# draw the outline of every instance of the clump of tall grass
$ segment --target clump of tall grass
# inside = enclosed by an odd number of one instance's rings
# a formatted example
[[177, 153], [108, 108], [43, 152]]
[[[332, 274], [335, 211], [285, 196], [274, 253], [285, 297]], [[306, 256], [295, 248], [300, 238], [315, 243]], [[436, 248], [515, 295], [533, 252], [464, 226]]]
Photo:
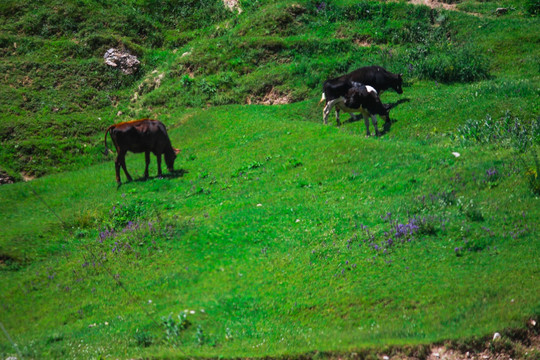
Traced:
[[529, 149], [532, 145], [540, 143], [540, 117], [529, 123], [523, 121], [516, 117], [514, 117], [508, 112], [501, 118], [494, 118], [488, 115], [482, 120], [472, 119], [467, 120], [464, 124], [459, 126], [453, 137], [465, 146], [475, 143], [486, 144], [492, 144], [507, 148], [513, 148], [519, 152], [522, 153]]
[[402, 57], [402, 62], [406, 63], [406, 69], [410, 75], [415, 75], [423, 79], [430, 79], [445, 83], [460, 82], [471, 82], [488, 78], [489, 76], [489, 62], [487, 58], [472, 46], [460, 46], [435, 44], [437, 45], [426, 46], [422, 45], [406, 50]]
[[535, 15], [539, 15], [540, 13], [540, 0], [526, 0], [525, 3], [525, 7], [528, 13], [534, 16]]
[[522, 159], [522, 161], [525, 171], [525, 176], [527, 180], [530, 190], [536, 195], [540, 195], [540, 161], [537, 154], [536, 150], [531, 150], [532, 163]]

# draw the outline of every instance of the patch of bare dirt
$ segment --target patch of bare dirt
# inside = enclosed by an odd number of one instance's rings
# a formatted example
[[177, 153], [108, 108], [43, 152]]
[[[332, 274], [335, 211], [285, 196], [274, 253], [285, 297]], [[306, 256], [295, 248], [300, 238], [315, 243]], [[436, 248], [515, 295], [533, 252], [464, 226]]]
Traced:
[[371, 46], [371, 43], [366, 40], [355, 39], [354, 41], [353, 39], [354, 44], [360, 47], [367, 47]]
[[285, 94], [276, 89], [273, 86], [265, 95], [262, 99], [255, 100], [250, 97], [247, 98], [246, 101], [247, 104], [253, 104], [251, 103], [266, 105], [277, 105], [288, 104], [292, 102], [292, 98], [291, 98], [290, 94]]
[[27, 182], [30, 181], [34, 180], [36, 177], [34, 176], [23, 172], [22, 174], [21, 172], [21, 175], [23, 179], [23, 181]]
[[500, 333], [494, 333], [492, 337], [486, 338], [482, 340], [459, 344], [454, 342], [449, 342], [444, 344], [434, 345], [423, 348], [419, 347], [420, 351], [413, 351], [413, 355], [407, 354], [402, 350], [389, 351], [388, 354], [378, 354], [378, 358], [382, 360], [447, 360], [506, 360], [529, 359], [540, 359], [540, 330], [536, 321], [531, 318], [527, 323], [527, 329], [521, 329], [504, 331]]
[[448, 4], [440, 1], [434, 0], [410, 0], [410, 3], [417, 5], [425, 5], [431, 8], [443, 8], [447, 10], [452, 10], [456, 11], [456, 5], [454, 4]]
[[136, 102], [141, 95], [148, 93], [160, 87], [162, 79], [165, 77], [165, 73], [159, 73], [155, 70], [139, 85], [137, 90], [131, 98], [131, 102]]
[[239, 15], [242, 11], [241, 7], [240, 9], [239, 1], [237, 0], [223, 0], [225, 7], [229, 9], [231, 12], [237, 11]]
[[15, 183], [15, 179], [14, 178], [10, 176], [6, 173], [2, 171], [0, 171], [0, 185]]
[[[441, 1], [435, 0], [409, 0], [410, 3], [416, 5], [424, 5], [429, 7], [433, 9], [443, 9], [453, 11], [460, 11], [462, 10], [458, 10], [456, 4], [448, 4]], [[479, 17], [483, 16], [482, 15], [478, 13], [466, 12], [467, 14]]]

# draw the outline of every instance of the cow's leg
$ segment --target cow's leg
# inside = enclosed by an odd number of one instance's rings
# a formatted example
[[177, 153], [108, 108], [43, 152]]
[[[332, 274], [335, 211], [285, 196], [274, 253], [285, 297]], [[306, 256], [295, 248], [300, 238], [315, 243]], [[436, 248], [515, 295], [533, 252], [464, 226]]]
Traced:
[[323, 122], [326, 126], [327, 123], [327, 120], [330, 112], [335, 105], [341, 101], [342, 101], [342, 98], [338, 98], [327, 102], [324, 109], [323, 110]]
[[126, 152], [124, 152], [120, 155], [118, 155], [119, 160], [120, 164], [124, 170], [124, 174], [126, 174], [127, 181], [133, 181], [133, 178], [129, 174], [126, 167]]
[[156, 154], [157, 161], [158, 177], [159, 178], [161, 179], [162, 178], [161, 161], [161, 154]]
[[150, 155], [150, 151], [146, 151], [145, 154], [145, 166], [144, 177], [145, 179], [149, 177], [149, 173]]
[[133, 180], [130, 174], [128, 173], [125, 160], [126, 151], [124, 151], [120, 153], [118, 158], [119, 158], [120, 165], [122, 168], [126, 176], [128, 182]]
[[335, 107], [335, 113], [337, 125], [338, 127], [341, 126], [339, 115], [340, 110], [339, 107]]
[[122, 184], [121, 183], [120, 172], [120, 155], [119, 152], [115, 160], [115, 166], [116, 180], [118, 185]]
[[326, 126], [327, 122], [328, 116], [330, 112], [330, 109], [329, 102], [327, 102], [323, 110], [323, 124], [325, 124]]
[[364, 120], [364, 121], [366, 128], [366, 135], [368, 138], [371, 134], [370, 135], [369, 124], [369, 114], [364, 108], [360, 108], [360, 113], [361, 113]]
[[380, 136], [380, 133], [377, 126], [377, 116], [376, 114], [372, 114], [371, 117], [372, 121], [375, 131], [376, 136]]
[[391, 118], [390, 120], [389, 115], [384, 115], [386, 116], [381, 116], [381, 117], [384, 121], [383, 129], [383, 133], [385, 133], [389, 131], [391, 126]]
[[364, 120], [366, 128], [366, 136], [368, 137], [370, 136], [369, 123], [369, 117], [364, 116]]

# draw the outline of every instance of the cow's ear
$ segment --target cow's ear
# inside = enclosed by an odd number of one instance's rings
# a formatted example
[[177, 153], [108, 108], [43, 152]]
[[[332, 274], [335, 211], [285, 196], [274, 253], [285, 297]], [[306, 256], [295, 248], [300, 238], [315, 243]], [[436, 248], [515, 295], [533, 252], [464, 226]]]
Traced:
[[174, 148], [174, 152], [176, 156], [177, 155], [179, 154], [181, 150], [179, 149]]
[[401, 73], [398, 75], [399, 79], [402, 79], [402, 73]]

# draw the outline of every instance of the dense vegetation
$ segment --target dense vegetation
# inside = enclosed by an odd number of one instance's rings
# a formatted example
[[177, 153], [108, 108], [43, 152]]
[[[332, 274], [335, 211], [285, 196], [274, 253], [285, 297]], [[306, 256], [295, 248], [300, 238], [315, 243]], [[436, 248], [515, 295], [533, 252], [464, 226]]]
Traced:
[[[25, 358], [188, 357], [293, 356], [310, 352], [377, 354], [394, 345], [407, 345], [411, 356], [426, 357], [424, 345], [445, 340], [470, 341], [502, 331], [503, 339], [490, 345], [512, 353], [513, 358], [535, 358], [540, 354], [505, 345], [511, 329], [523, 329], [527, 320], [540, 314], [538, 207], [540, 192], [538, 149], [540, 139], [538, 2], [505, 0], [455, 2], [455, 11], [436, 9], [401, 2], [355, 1], [240, 1], [241, 12], [227, 10], [221, 1], [132, 0], [110, 4], [101, 0], [55, 1], [10, 1], [0, 3], [0, 171], [20, 182], [0, 187], [0, 215], [3, 220], [0, 241], [0, 321], [12, 338], [0, 337], [0, 357], [15, 355]], [[394, 103], [391, 129], [380, 138], [364, 138], [363, 122], [348, 121], [340, 127], [322, 125], [319, 101], [323, 80], [368, 64], [380, 64], [406, 78], [403, 97], [389, 91], [381, 96], [384, 103]], [[167, 124], [173, 144], [183, 150], [176, 162], [177, 172], [162, 179], [130, 182], [116, 189], [112, 157], [103, 155], [103, 133], [109, 124], [144, 117], [158, 118]], [[137, 55], [143, 65], [135, 75], [127, 76], [103, 63], [103, 53], [113, 46]], [[142, 176], [144, 156], [129, 155], [128, 168], [138, 177]], [[504, 6], [510, 11], [497, 17], [493, 9]], [[22, 177], [38, 177], [24, 184]]]

